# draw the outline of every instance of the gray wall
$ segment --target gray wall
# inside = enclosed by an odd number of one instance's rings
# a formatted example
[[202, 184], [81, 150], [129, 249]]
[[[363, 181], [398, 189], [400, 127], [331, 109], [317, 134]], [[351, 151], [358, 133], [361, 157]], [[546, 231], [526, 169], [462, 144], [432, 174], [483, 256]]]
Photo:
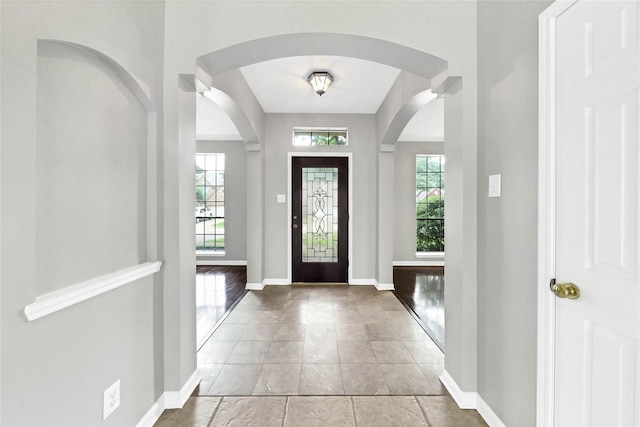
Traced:
[[247, 225], [247, 216], [246, 179], [247, 175], [246, 166], [246, 152], [244, 143], [240, 141], [197, 141], [195, 150], [199, 153], [225, 153], [225, 256], [214, 256], [198, 255], [197, 261], [205, 260], [246, 261]]
[[417, 154], [444, 154], [444, 142], [397, 142], [394, 157], [394, 198], [393, 202], [394, 208], [394, 262], [414, 262], [425, 261], [416, 258], [416, 197], [415, 188], [416, 184], [415, 159]]
[[[376, 167], [375, 116], [369, 115], [267, 114], [265, 124], [265, 203], [265, 277], [271, 279], [284, 279], [288, 277], [287, 251], [288, 204], [275, 203], [277, 194], [287, 194], [287, 152], [326, 152], [353, 153], [353, 186], [352, 193], [353, 207], [351, 205], [353, 234], [353, 258], [351, 263], [354, 279], [375, 279], [375, 255], [371, 249], [375, 247], [376, 221]], [[348, 127], [349, 145], [340, 147], [297, 147], [292, 145], [292, 132], [294, 127]]]
[[[161, 105], [161, 75], [164, 31], [164, 7], [162, 3], [118, 2], [49, 3], [2, 2], [2, 147], [2, 222], [1, 226], [2, 264], [1, 276], [2, 398], [2, 425], [66, 425], [135, 425], [159, 397], [155, 389], [164, 389], [163, 378], [156, 375], [156, 366], [162, 363], [162, 354], [157, 353], [154, 332], [162, 322], [154, 308], [156, 277], [149, 277], [28, 323], [22, 314], [25, 306], [44, 293], [147, 261], [147, 189], [155, 190], [154, 182], [147, 183], [147, 111], [125, 86], [118, 72], [98, 57], [60, 46], [43, 46], [39, 39], [69, 40], [93, 48], [120, 64], [149, 92], [152, 100]], [[121, 405], [106, 421], [102, 420], [103, 391], [117, 380], [121, 380]]]
[[[514, 1], [479, 1], [478, 6], [478, 139], [479, 147], [478, 194], [478, 392], [507, 426], [535, 425], [536, 395], [536, 341], [537, 185], [537, 93], [538, 42], [537, 16], [550, 2]], [[489, 199], [487, 195], [488, 175], [502, 173], [502, 197]]]

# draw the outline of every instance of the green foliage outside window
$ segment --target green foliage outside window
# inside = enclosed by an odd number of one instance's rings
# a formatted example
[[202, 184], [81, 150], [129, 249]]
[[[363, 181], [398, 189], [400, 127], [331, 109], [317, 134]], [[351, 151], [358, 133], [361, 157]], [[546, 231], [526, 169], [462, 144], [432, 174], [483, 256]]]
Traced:
[[347, 130], [312, 130], [294, 129], [293, 145], [309, 146], [324, 145], [324, 146], [331, 145], [347, 145]]
[[204, 187], [196, 187], [196, 202], [201, 202], [205, 201], [205, 191]]
[[417, 205], [417, 243], [416, 248], [418, 252], [444, 252], [444, 199], [437, 197], [427, 199], [429, 203]]
[[318, 134], [314, 133], [312, 136], [312, 145], [346, 145], [346, 135], [333, 133], [324, 133]]

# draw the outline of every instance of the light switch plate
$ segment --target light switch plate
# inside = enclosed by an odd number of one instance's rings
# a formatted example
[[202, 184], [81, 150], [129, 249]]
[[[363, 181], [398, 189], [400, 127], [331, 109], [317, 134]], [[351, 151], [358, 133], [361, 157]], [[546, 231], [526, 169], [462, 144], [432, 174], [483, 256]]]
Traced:
[[488, 197], [500, 197], [501, 195], [501, 177], [500, 173], [495, 175], [491, 175], [489, 176], [489, 180]]
[[286, 195], [282, 194], [278, 194], [277, 197], [277, 203], [285, 203], [286, 201]]

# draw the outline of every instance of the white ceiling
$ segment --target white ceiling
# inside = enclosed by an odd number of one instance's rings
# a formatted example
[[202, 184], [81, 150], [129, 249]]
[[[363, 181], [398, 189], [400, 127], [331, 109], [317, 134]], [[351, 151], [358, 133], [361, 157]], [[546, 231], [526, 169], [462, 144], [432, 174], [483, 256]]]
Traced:
[[[333, 56], [305, 56], [284, 58], [254, 64], [240, 69], [249, 86], [266, 113], [296, 113], [375, 114], [400, 72], [398, 69], [369, 61], [352, 58]], [[199, 97], [197, 104], [197, 139], [230, 140], [241, 140], [238, 131], [229, 118], [205, 93], [205, 97]], [[443, 100], [434, 99], [413, 118], [403, 132], [399, 140], [404, 141], [434, 141], [443, 140]], [[306, 80], [312, 71], [327, 71], [334, 77], [334, 82], [323, 96], [317, 95]]]
[[[348, 114], [374, 114], [384, 99], [401, 70], [373, 62], [351, 58], [332, 56], [305, 56], [285, 58], [263, 62], [244, 67], [240, 70], [266, 113], [325, 113]], [[335, 80], [322, 97], [313, 91], [306, 78], [314, 71], [328, 71]]]

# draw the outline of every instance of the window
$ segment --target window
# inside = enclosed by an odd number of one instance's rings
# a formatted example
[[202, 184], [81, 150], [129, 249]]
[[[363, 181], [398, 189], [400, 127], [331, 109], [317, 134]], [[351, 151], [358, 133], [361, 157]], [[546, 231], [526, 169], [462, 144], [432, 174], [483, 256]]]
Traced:
[[225, 161], [225, 153], [211, 153], [209, 154], [196, 154], [196, 178], [195, 182], [196, 202], [195, 208], [196, 246], [196, 251], [217, 252], [223, 252], [225, 247], [225, 231], [224, 224], [225, 220], [224, 209], [225, 194], [224, 189]]
[[444, 156], [438, 155], [416, 155], [416, 162], [416, 236], [416, 252], [444, 252], [444, 182], [445, 160]]
[[331, 145], [347, 145], [347, 129], [333, 128], [328, 129], [310, 128], [295, 128], [293, 135], [293, 145], [300, 146]]

